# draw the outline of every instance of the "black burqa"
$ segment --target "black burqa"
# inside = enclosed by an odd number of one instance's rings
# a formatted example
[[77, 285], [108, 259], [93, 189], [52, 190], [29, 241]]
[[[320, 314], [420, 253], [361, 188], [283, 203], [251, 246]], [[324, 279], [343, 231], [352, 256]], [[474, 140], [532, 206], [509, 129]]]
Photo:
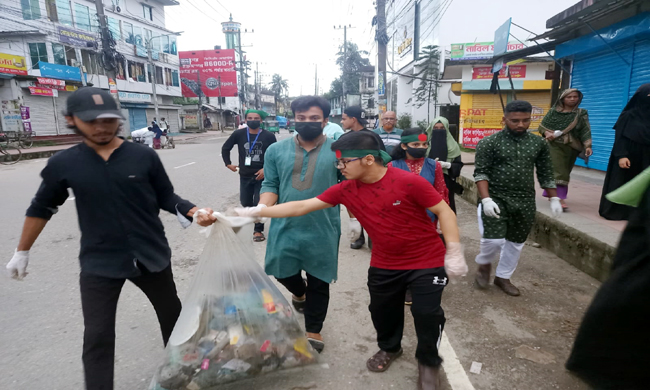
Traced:
[[650, 318], [650, 241], [650, 190], [646, 189], [640, 204], [634, 211], [622, 236], [615, 256], [610, 277], [600, 288], [587, 311], [577, 334], [575, 344], [565, 367], [584, 380], [595, 389], [604, 390], [638, 390], [650, 388], [650, 330], [647, 323]]
[[[463, 165], [460, 155], [451, 162], [451, 166], [444, 175], [445, 184], [450, 192], [449, 197], [449, 204], [451, 209], [456, 213], [455, 198], [454, 193], [459, 195], [463, 193], [463, 188], [460, 184], [456, 182], [456, 178], [460, 176]], [[431, 133], [430, 143], [431, 147], [428, 157], [440, 161], [448, 161], [447, 129], [436, 129], [434, 128]]]
[[[603, 217], [610, 220], [628, 220], [633, 210], [632, 207], [613, 203], [606, 199], [605, 195], [615, 190], [628, 182], [650, 165], [650, 95], [650, 83], [641, 86], [630, 100], [614, 125], [615, 133], [615, 141], [611, 154], [602, 193], [599, 210], [599, 214]], [[619, 167], [619, 159], [625, 157], [630, 160], [630, 168], [624, 169]]]

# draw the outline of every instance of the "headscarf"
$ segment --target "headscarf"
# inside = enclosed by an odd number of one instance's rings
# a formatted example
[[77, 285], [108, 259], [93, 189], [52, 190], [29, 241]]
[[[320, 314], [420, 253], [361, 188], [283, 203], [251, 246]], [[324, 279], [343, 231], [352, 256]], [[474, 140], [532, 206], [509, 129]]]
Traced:
[[248, 113], [255, 113], [260, 115], [262, 121], [263, 120], [269, 115], [269, 114], [262, 110], [260, 110], [250, 109], [245, 112], [244, 119], [244, 121]]
[[[431, 158], [437, 158], [441, 161], [451, 162], [462, 154], [457, 142], [449, 131], [449, 121], [444, 117], [436, 117], [430, 124], [426, 131], [430, 140], [428, 155]], [[436, 123], [442, 123], [445, 129], [444, 132], [441, 130], [433, 130]]]
[[635, 94], [629, 101], [619, 117], [614, 127], [616, 131], [617, 136], [622, 135], [631, 140], [646, 145], [650, 145], [650, 95], [650, 83], [640, 86]]
[[[539, 129], [540, 134], [542, 134], [546, 131], [564, 131], [571, 126], [575, 127], [581, 110], [578, 106], [582, 103], [583, 96], [582, 92], [574, 88], [563, 91], [551, 110], [550, 109], [541, 122]], [[574, 92], [579, 95], [579, 100], [571, 112], [563, 112], [565, 108], [563, 101], [565, 97]]]

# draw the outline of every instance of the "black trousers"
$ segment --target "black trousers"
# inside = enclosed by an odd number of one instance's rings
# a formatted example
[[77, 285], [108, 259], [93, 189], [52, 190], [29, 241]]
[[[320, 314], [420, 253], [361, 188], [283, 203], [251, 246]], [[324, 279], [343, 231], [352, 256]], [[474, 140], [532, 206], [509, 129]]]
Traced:
[[295, 296], [300, 297], [306, 294], [306, 300], [304, 313], [305, 321], [305, 328], [307, 333], [320, 333], [322, 329], [324, 321], [326, 317], [328, 308], [330, 295], [329, 290], [329, 284], [307, 273], [307, 284], [303, 279], [301, 273], [291, 277], [279, 279], [276, 279], [289, 290]]
[[[260, 192], [263, 180], [258, 180], [254, 177], [248, 177], [240, 176], [240, 202], [243, 207], [254, 207], [258, 205], [260, 198]], [[256, 232], [264, 232], [264, 223], [256, 223], [254, 230]]]
[[[81, 272], [80, 277], [81, 298], [85, 329], [82, 360], [84, 365], [86, 390], [113, 390], [115, 346], [115, 327], [117, 304], [125, 279], [114, 279], [88, 274]], [[178, 297], [170, 264], [164, 271], [153, 273], [143, 270], [141, 276], [128, 279], [143, 291], [153, 305], [159, 321], [164, 344], [166, 345], [181, 311], [181, 303]]]
[[410, 288], [412, 299], [411, 313], [413, 314], [418, 343], [415, 355], [419, 362], [425, 365], [436, 367], [440, 365], [442, 361], [438, 354], [438, 348], [445, 322], [444, 312], [441, 306], [441, 298], [443, 290], [448, 281], [444, 267], [430, 269], [410, 270], [392, 270], [370, 267], [368, 274], [368, 286], [371, 300], [369, 308], [374, 326], [377, 332], [378, 345], [381, 350], [391, 353], [400, 351], [404, 325], [404, 301], [406, 288]]

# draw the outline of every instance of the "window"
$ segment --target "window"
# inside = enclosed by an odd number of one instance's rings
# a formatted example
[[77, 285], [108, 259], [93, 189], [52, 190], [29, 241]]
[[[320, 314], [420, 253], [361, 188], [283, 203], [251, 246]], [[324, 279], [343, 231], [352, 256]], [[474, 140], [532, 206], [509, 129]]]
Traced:
[[48, 59], [46, 45], [45, 43], [29, 43], [29, 48], [32, 66], [33, 69], [39, 69], [38, 62], [48, 62]]
[[131, 44], [135, 44], [135, 38], [133, 34], [133, 25], [130, 23], [126, 22], [122, 22], [123, 37], [124, 37], [125, 42]]
[[373, 98], [369, 98], [368, 101], [368, 108], [371, 109], [375, 108], [375, 103]]
[[86, 50], [81, 50], [82, 60], [83, 65], [86, 69], [87, 73], [92, 74], [105, 75], [104, 69], [98, 64], [98, 58], [96, 53], [92, 51]]
[[143, 12], [143, 18], [146, 20], [153, 21], [153, 8], [149, 6], [142, 4]]
[[127, 63], [129, 74], [130, 79], [140, 82], [146, 82], [145, 67], [143, 63], [128, 60]]
[[156, 83], [162, 85], [163, 83], [163, 69], [162, 67], [156, 66]]
[[89, 7], [76, 3], [75, 4], [75, 17], [76, 27], [82, 30], [91, 31], [91, 27]]
[[117, 41], [121, 39], [121, 34], [120, 30], [119, 21], [118, 20], [111, 17], [108, 17], [108, 27], [112, 37], [115, 41]]
[[122, 61], [118, 63], [118, 66], [116, 72], [116, 78], [120, 80], [126, 80], [126, 74], [124, 64], [124, 62]]
[[374, 76], [372, 77], [368, 77], [367, 80], [367, 87], [370, 88], [374, 88]]
[[[149, 44], [151, 40], [153, 35], [151, 30], [145, 29], [144, 30], [144, 38], [143, 43], [145, 46]], [[152, 50], [153, 52], [153, 48], [152, 46]]]
[[147, 64], [147, 76], [150, 83], [153, 83], [152, 66], [149, 64]]
[[170, 47], [169, 40], [169, 36], [163, 36], [159, 39], [161, 39], [162, 51], [165, 53], [170, 53]]
[[177, 54], [177, 50], [176, 37], [174, 36], [170, 36], [170, 50], [168, 53], [175, 55]]
[[56, 0], [57, 17], [57, 21], [62, 24], [70, 26], [73, 26], [72, 9], [71, 11], [70, 2], [66, 0]]
[[[179, 72], [175, 70], [173, 70], [172, 73], [172, 84], [174, 87], [178, 87], [180, 86], [179, 79]], [[225, 100], [225, 98], [223, 99]], [[223, 102], [225, 103], [225, 101]]]
[[66, 51], [64, 46], [60, 44], [53, 43], [52, 46], [54, 62], [56, 64], [63, 65], [67, 65], [66, 60]]
[[134, 44], [138, 46], [144, 46], [143, 36], [142, 33], [142, 28], [137, 26], [133, 27]]
[[22, 15], [24, 20], [32, 20], [39, 19], [41, 15], [40, 11], [39, 0], [21, 0]]
[[47, 15], [50, 21], [58, 21], [58, 17], [56, 5], [56, 0], [45, 0], [46, 12], [47, 10]]
[[172, 70], [167, 68], [164, 69], [165, 75], [165, 83], [163, 83], [167, 86], [172, 86]]
[[75, 47], [65, 46], [65, 54], [67, 61], [67, 65], [69, 66], [73, 66], [77, 67], [78, 65], [77, 63], [78, 59]]

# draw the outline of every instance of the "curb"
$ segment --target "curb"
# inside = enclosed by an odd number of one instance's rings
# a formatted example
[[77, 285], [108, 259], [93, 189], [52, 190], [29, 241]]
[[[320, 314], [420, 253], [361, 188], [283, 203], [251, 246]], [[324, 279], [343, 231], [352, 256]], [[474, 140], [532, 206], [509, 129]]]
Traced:
[[48, 158], [52, 156], [57, 153], [68, 149], [60, 149], [56, 150], [51, 150], [35, 152], [28, 152], [22, 151], [21, 160], [29, 160], [43, 158]]
[[[528, 239], [536, 242], [573, 266], [602, 282], [608, 278], [615, 254], [616, 248], [572, 227], [565, 224], [559, 220], [537, 211], [536, 219]], [[473, 179], [461, 175], [457, 181], [464, 187], [463, 199], [474, 205], [478, 205], [478, 189]]]

